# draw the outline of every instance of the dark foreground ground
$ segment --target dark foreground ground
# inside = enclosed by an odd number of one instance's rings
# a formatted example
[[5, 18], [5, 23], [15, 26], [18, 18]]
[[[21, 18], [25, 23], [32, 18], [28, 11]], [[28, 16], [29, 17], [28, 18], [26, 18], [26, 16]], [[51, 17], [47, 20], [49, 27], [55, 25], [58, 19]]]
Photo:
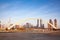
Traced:
[[15, 33], [17, 32], [13, 33], [9, 32], [11, 33], [4, 33], [6, 32], [2, 33], [1, 31], [0, 36], [0, 40], [60, 40], [60, 34], [58, 33], [53, 33], [49, 34], [45, 33], [46, 34], [42, 33], [22, 33], [19, 32]]

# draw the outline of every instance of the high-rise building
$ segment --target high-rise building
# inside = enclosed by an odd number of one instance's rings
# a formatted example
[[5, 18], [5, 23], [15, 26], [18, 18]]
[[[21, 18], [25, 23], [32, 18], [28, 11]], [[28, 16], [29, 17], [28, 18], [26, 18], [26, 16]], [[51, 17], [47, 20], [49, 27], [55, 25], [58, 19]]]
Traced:
[[44, 28], [44, 24], [42, 23], [42, 19], [40, 19], [40, 28], [44, 29], [42, 28]]
[[1, 27], [1, 20], [0, 22], [0, 29]]
[[54, 25], [57, 29], [57, 19], [54, 19]]
[[42, 19], [37, 19], [37, 29], [39, 27], [40, 28], [44, 28], [44, 24], [42, 24]]
[[39, 27], [39, 19], [37, 19], [37, 27]]
[[41, 28], [44, 29], [44, 25], [43, 23]]
[[34, 26], [30, 23], [26, 23], [26, 27], [29, 28], [33, 27]]
[[40, 19], [40, 28], [42, 28], [42, 19]]
[[51, 23], [53, 26], [53, 23], [51, 19], [49, 21], [50, 24], [48, 24], [48, 29], [51, 30], [54, 28], [50, 25]]

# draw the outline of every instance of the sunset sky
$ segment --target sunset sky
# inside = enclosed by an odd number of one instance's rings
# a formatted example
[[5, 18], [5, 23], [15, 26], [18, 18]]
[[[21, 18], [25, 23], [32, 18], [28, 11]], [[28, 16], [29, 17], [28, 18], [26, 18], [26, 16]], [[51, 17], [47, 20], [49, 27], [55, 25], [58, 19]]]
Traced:
[[16, 22], [21, 19], [30, 18], [43, 18], [41, 19], [48, 21], [46, 20], [50, 19], [54, 20], [56, 18], [58, 21], [58, 25], [60, 25], [59, 21], [60, 23], [59, 19], [60, 21], [60, 0], [0, 0], [0, 19], [2, 22], [6, 21], [4, 22], [8, 21], [8, 20], [10, 17], [12, 22]]

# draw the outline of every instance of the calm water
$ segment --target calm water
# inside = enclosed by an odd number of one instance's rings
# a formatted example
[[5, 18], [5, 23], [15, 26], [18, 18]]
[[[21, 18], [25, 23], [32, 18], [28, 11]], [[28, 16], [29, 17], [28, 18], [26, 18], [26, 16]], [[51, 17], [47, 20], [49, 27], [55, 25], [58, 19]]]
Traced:
[[47, 34], [35, 33], [0, 33], [0, 40], [60, 40], [60, 35], [53, 35]]

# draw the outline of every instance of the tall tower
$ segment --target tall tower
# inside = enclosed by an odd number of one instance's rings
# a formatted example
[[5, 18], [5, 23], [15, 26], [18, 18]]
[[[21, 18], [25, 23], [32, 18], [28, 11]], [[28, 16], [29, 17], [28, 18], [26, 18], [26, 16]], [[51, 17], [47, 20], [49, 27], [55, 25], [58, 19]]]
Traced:
[[44, 29], [44, 24], [42, 24], [42, 29]]
[[48, 29], [50, 30], [54, 29], [53, 28], [50, 24], [54, 24], [53, 23], [51, 19], [49, 21], [50, 25], [49, 23], [48, 25]]
[[54, 25], [57, 29], [57, 19], [54, 19]]
[[37, 19], [37, 27], [39, 27], [39, 19]]
[[40, 26], [42, 29], [42, 19], [40, 19]]
[[1, 20], [0, 22], [0, 29], [1, 27]]

